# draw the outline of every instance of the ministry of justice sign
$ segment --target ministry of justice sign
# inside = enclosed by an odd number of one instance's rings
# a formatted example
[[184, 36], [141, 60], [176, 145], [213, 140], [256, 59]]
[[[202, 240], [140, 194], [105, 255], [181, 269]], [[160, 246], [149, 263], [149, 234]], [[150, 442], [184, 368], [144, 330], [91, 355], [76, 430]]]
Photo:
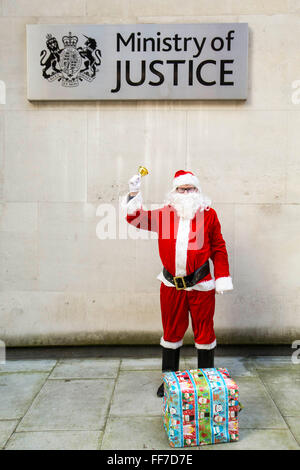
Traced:
[[247, 99], [248, 23], [212, 23], [210, 24], [146, 24], [124, 25], [27, 25], [27, 87], [29, 100], [158, 100], [233, 99]]

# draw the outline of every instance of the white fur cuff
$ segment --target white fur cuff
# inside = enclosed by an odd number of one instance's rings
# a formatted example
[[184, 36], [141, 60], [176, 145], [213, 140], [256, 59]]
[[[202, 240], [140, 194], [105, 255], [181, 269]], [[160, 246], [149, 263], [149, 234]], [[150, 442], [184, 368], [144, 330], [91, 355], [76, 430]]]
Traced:
[[138, 192], [138, 194], [128, 201], [128, 199], [129, 193], [126, 194], [123, 199], [121, 204], [123, 208], [127, 210], [127, 214], [129, 215], [133, 215], [136, 211], [141, 209], [142, 207], [142, 196], [141, 192]]
[[232, 279], [229, 275], [229, 277], [221, 277], [215, 280], [216, 290], [217, 291], [224, 291], [233, 290], [233, 286]]
[[164, 340], [163, 337], [161, 337], [160, 344], [162, 347], [172, 349], [177, 349], [183, 345], [183, 340], [181, 340], [178, 342], [169, 342]]
[[215, 348], [217, 343], [216, 344], [216, 340], [215, 339], [212, 343], [208, 344], [199, 344], [195, 343], [195, 347], [198, 349], [201, 349], [210, 350]]

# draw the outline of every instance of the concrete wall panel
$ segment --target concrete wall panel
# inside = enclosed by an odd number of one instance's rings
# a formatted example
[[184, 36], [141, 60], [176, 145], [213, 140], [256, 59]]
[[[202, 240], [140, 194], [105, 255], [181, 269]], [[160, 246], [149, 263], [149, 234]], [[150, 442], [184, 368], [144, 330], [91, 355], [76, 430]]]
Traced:
[[[156, 237], [127, 228], [118, 200], [128, 191], [128, 181], [140, 164], [147, 166], [150, 174], [141, 181], [146, 209], [163, 202], [176, 170], [186, 168], [196, 172], [204, 192], [210, 197], [219, 217], [227, 247], [234, 291], [216, 298], [215, 326], [218, 343], [290, 343], [300, 336], [299, 305], [299, 240], [300, 166], [299, 151], [300, 101], [297, 90], [300, 86], [299, 49], [300, 5], [298, 0], [241, 2], [229, 0], [224, 1], [90, 0], [0, 0], [0, 79], [6, 84], [6, 103], [0, 106], [0, 338], [11, 346], [70, 344], [159, 344], [161, 325], [159, 293], [160, 283], [156, 278], [161, 269]], [[81, 24], [231, 22], [249, 23], [249, 92], [247, 101], [196, 101], [60, 102], [28, 102], [26, 96], [26, 24], [42, 23]], [[104, 220], [103, 203], [110, 223], [110, 235], [101, 239], [96, 231]], [[184, 343], [194, 343], [190, 326]]]

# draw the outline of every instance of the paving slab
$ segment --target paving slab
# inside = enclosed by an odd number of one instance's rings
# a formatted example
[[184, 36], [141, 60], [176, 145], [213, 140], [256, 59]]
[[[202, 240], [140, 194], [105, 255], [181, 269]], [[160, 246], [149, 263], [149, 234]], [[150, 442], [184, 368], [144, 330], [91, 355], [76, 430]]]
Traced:
[[260, 356], [258, 357], [252, 358], [252, 362], [255, 368], [258, 369], [265, 369], [284, 368], [288, 368], [291, 370], [296, 367], [300, 368], [300, 365], [296, 365], [292, 363], [292, 356]]
[[240, 401], [244, 408], [239, 415], [240, 428], [256, 428], [260, 429], [264, 428], [283, 429], [288, 428], [283, 418], [263, 384], [258, 377], [241, 377], [237, 378], [233, 377], [236, 381], [239, 387], [240, 395]]
[[[227, 368], [229, 372], [232, 376], [240, 377], [247, 376], [258, 376], [253, 363], [249, 359], [241, 357], [221, 356], [223, 357], [215, 357], [215, 368]], [[185, 360], [187, 369], [197, 369], [197, 357], [186, 357]]]
[[160, 370], [161, 372], [162, 364], [162, 359], [160, 358], [143, 358], [139, 359], [131, 358], [121, 359], [121, 370]]
[[[161, 371], [162, 369], [162, 358], [143, 358], [139, 359], [131, 358], [125, 358], [127, 359], [122, 359], [121, 364], [121, 370], [157, 370]], [[185, 358], [180, 358], [179, 370], [183, 370], [186, 369], [186, 362]]]
[[163, 422], [162, 417], [109, 417], [106, 427], [101, 446], [101, 450], [135, 450], [144, 450], [148, 449], [153, 450], [171, 450], [167, 436], [163, 426]]
[[290, 429], [290, 430], [300, 446], [300, 421], [299, 417], [285, 417], [285, 421], [286, 421]]
[[51, 371], [55, 365], [57, 361], [56, 360], [38, 359], [33, 359], [29, 360], [6, 360], [5, 364], [0, 364], [0, 373], [17, 372], [36, 372]]
[[71, 359], [59, 360], [56, 366], [49, 377], [49, 379], [56, 378], [95, 378], [99, 379], [104, 378], [115, 378], [117, 375], [120, 363], [120, 360], [116, 359], [99, 359]]
[[2, 449], [9, 438], [18, 424], [18, 420], [2, 420], [4, 421], [0, 421], [0, 449]]
[[157, 397], [156, 392], [158, 387], [162, 381], [162, 376], [160, 371], [156, 371], [120, 371], [116, 384], [110, 411], [110, 416], [161, 416], [162, 412], [162, 398]]
[[283, 416], [300, 416], [300, 368], [297, 364], [293, 369], [279, 368], [268, 370], [263, 369], [259, 371], [259, 374], [262, 379]]
[[102, 431], [44, 431], [42, 432], [15, 432], [5, 447], [6, 450], [95, 450], [99, 449], [102, 436]]
[[300, 447], [289, 430], [277, 429], [244, 429], [240, 431], [240, 437], [239, 441], [230, 443], [202, 446], [200, 450], [300, 450]]
[[34, 400], [31, 407], [18, 426], [17, 431], [40, 431], [63, 430], [100, 430], [104, 427], [107, 412], [110, 401], [114, 383], [112, 379], [97, 379], [77, 380], [65, 379], [63, 380], [48, 380], [44, 387]]
[[[111, 357], [91, 357], [83, 358], [7, 360], [5, 364], [0, 364], [0, 448], [11, 449], [87, 450], [92, 449], [128, 450], [137, 449], [167, 450], [171, 448], [162, 422], [163, 400], [156, 396], [156, 390], [162, 381], [161, 357]], [[239, 416], [240, 430], [240, 441], [233, 443], [187, 448], [192, 450], [277, 449], [287, 450], [300, 449], [300, 365], [293, 364], [290, 356], [261, 356], [257, 357], [221, 356], [215, 358], [215, 367], [227, 367], [240, 388], [240, 400], [244, 407]], [[180, 359], [180, 370], [197, 368], [196, 353]]]
[[48, 373], [22, 373], [4, 373], [0, 374], [0, 393], [1, 397], [0, 404], [0, 419], [17, 419], [23, 417], [30, 406], [32, 401], [43, 385], [48, 377]]

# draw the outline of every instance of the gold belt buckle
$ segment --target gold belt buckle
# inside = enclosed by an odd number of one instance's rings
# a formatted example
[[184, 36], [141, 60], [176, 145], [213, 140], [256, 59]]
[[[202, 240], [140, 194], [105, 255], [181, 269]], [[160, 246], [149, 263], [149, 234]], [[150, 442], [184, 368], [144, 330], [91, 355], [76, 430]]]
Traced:
[[[175, 284], [176, 290], [184, 290], [186, 288], [186, 284], [183, 276], [175, 276], [177, 277], [173, 277], [174, 282]], [[181, 279], [182, 281], [183, 287], [178, 287], [177, 283], [177, 279]]]

